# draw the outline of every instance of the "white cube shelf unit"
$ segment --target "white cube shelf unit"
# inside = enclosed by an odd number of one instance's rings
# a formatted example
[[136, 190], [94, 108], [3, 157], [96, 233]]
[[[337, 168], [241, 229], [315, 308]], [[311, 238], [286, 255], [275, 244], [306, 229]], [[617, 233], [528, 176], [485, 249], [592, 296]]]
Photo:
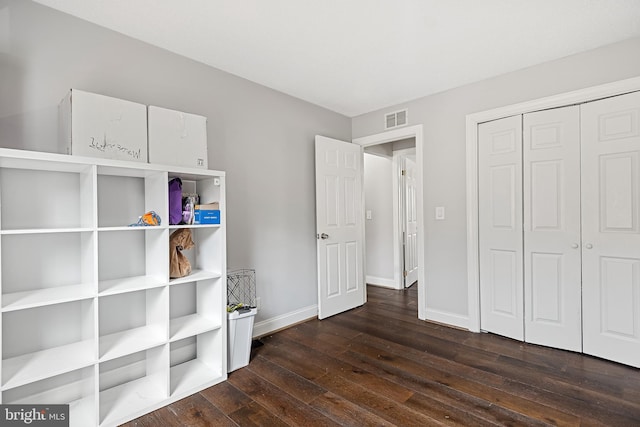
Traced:
[[[69, 404], [71, 426], [113, 426], [123, 423], [227, 379], [225, 172], [5, 149], [0, 149], [0, 286], [1, 328], [0, 403]], [[168, 181], [177, 176], [196, 190], [204, 202], [220, 201], [222, 224], [202, 225], [168, 225]], [[191, 229], [195, 247], [184, 252], [192, 264], [192, 274], [183, 278], [169, 279], [169, 235], [181, 227]], [[162, 222], [160, 226], [132, 227], [140, 215], [152, 210], [160, 215]]]

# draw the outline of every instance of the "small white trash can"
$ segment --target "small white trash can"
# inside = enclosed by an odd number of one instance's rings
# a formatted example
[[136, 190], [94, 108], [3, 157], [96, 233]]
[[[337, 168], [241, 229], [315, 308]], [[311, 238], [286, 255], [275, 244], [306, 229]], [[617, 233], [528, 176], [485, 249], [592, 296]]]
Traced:
[[228, 313], [228, 364], [227, 371], [228, 373], [248, 365], [250, 358], [254, 318], [257, 313], [257, 308], [252, 308], [247, 311], [238, 310]]

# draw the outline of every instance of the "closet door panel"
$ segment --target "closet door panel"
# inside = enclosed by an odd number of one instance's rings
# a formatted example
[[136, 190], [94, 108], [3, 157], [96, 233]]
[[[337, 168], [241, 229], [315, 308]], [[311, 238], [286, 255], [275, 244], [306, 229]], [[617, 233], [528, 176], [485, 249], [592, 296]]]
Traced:
[[583, 304], [584, 352], [590, 354], [634, 366], [640, 367], [640, 181], [640, 92], [635, 92], [582, 105], [582, 168], [583, 290]]
[[524, 339], [523, 324], [522, 281], [522, 150], [522, 127], [521, 116], [514, 116], [479, 125], [479, 219], [481, 326], [483, 330], [520, 340]]
[[523, 117], [523, 172], [524, 238], [524, 301], [525, 341], [575, 351], [582, 351], [581, 330], [581, 264], [580, 249], [580, 107], [572, 106], [526, 114]]

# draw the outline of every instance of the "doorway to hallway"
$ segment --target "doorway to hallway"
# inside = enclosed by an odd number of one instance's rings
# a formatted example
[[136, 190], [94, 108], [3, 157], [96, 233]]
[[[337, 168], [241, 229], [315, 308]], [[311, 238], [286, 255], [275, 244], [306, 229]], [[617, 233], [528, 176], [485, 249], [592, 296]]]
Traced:
[[365, 232], [366, 273], [366, 282], [370, 284], [397, 289], [402, 289], [411, 285], [418, 280], [418, 268], [417, 239], [418, 235], [417, 216], [417, 170], [415, 137], [366, 147], [364, 153]]

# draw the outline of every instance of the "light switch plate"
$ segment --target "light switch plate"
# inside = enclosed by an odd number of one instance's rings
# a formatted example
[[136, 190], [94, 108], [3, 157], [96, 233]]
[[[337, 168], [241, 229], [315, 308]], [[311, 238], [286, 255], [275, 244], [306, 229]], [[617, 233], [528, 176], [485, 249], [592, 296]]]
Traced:
[[435, 219], [438, 220], [444, 220], [445, 218], [445, 208], [441, 206], [435, 208]]
[[366, 218], [367, 220], [371, 220], [372, 218], [372, 211], [370, 210], [366, 210]]

